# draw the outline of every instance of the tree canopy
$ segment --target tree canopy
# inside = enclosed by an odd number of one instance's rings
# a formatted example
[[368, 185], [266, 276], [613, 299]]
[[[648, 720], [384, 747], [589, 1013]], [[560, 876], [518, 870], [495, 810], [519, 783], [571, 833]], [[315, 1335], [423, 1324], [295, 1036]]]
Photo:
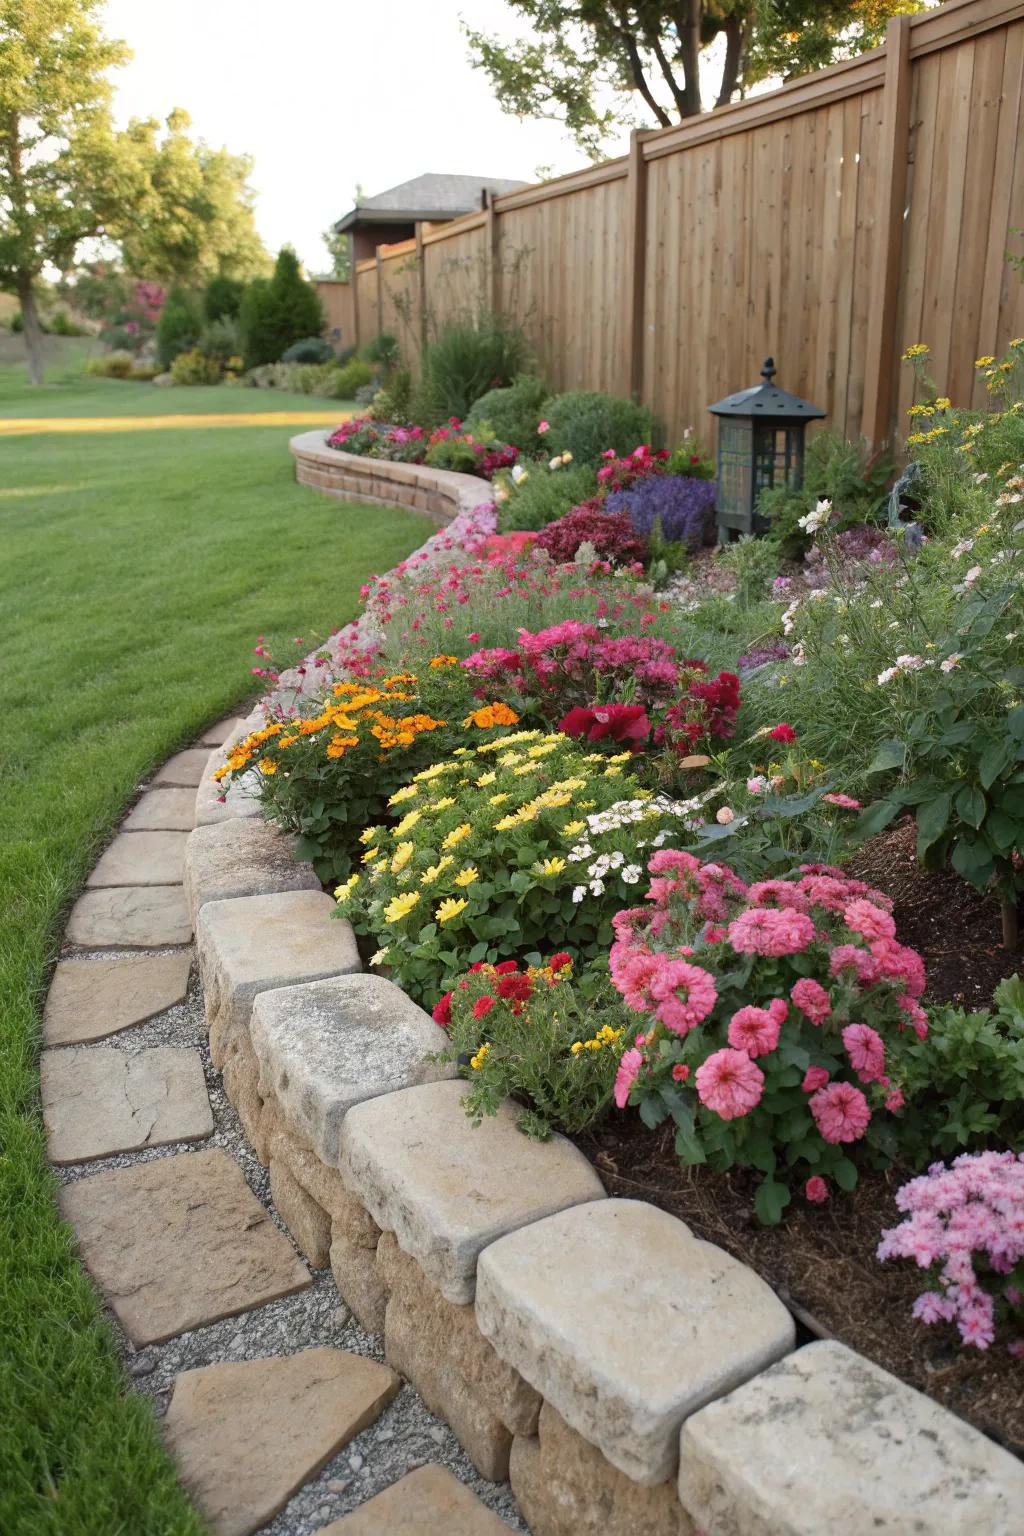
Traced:
[[510, 10], [530, 24], [530, 38], [508, 42], [464, 25], [473, 64], [484, 70], [505, 110], [518, 116], [552, 118], [565, 123], [581, 148], [597, 159], [608, 135], [619, 126], [665, 126], [742, 95], [760, 81], [776, 77], [789, 79], [860, 53], [883, 42], [889, 17], [923, 10], [938, 0], [677, 0], [673, 5], [646, 0], [633, 4], [618, 0], [507, 0]]

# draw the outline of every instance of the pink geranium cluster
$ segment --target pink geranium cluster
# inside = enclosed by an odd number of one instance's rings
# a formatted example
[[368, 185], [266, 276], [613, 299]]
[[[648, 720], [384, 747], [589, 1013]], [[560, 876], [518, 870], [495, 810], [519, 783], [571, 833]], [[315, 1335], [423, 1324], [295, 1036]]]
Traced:
[[652, 451], [650, 445], [640, 445], [625, 457], [618, 457], [614, 449], [606, 449], [602, 455], [602, 466], [597, 472], [597, 480], [605, 492], [628, 489], [639, 480], [655, 474], [665, 474], [669, 453], [665, 450]]
[[[764, 880], [748, 887], [727, 866], [702, 862], [687, 851], [662, 848], [650, 860], [647, 906], [617, 913], [609, 959], [612, 980], [628, 1007], [652, 1020], [619, 1072], [615, 1099], [619, 1105], [661, 1095], [693, 1131], [692, 1159], [722, 1157], [724, 1166], [744, 1162], [745, 1146], [757, 1147], [757, 1166], [763, 1166], [766, 1135], [780, 1169], [805, 1165], [810, 1177], [805, 1193], [813, 1201], [827, 1197], [829, 1174], [849, 1187], [856, 1172], [843, 1149], [871, 1138], [873, 1117], [899, 1112], [904, 1102], [898, 1079], [899, 1039], [907, 1028], [924, 1036], [928, 1022], [919, 1001], [925, 985], [924, 967], [917, 952], [897, 942], [889, 899], [832, 867], [803, 866], [793, 879]], [[723, 1138], [721, 1122], [743, 1122], [751, 1126]]]
[[958, 1156], [949, 1168], [940, 1162], [899, 1189], [895, 1202], [907, 1219], [884, 1233], [877, 1252], [878, 1259], [907, 1258], [932, 1271], [934, 1288], [922, 1292], [913, 1305], [913, 1315], [924, 1323], [956, 1322], [963, 1343], [984, 1350], [993, 1342], [1000, 1313], [1016, 1323], [1015, 1335], [1009, 1346], [1014, 1355], [1024, 1356], [1024, 1153], [986, 1151]]

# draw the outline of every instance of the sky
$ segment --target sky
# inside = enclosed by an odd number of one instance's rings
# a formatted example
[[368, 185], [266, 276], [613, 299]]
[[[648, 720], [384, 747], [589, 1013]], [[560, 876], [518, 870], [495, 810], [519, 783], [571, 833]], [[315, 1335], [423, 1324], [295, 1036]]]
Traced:
[[192, 120], [192, 133], [209, 144], [252, 156], [257, 226], [270, 251], [291, 243], [310, 272], [330, 269], [320, 233], [352, 207], [357, 182], [369, 196], [426, 171], [536, 180], [539, 168], [558, 175], [588, 162], [558, 123], [519, 120], [500, 111], [485, 74], [472, 68], [458, 19], [463, 13], [474, 27], [508, 37], [516, 35], [517, 22], [502, 0], [294, 0], [160, 0], [107, 0], [104, 31], [132, 48], [134, 60], [114, 74], [116, 118], [121, 126], [131, 117], [165, 117], [174, 106], [186, 109]]

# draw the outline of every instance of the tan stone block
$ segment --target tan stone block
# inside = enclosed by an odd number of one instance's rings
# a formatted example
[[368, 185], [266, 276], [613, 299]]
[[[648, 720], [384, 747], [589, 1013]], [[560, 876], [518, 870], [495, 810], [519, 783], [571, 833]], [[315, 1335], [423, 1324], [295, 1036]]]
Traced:
[[244, 1039], [239, 1041], [237, 1050], [224, 1064], [222, 1076], [226, 1095], [238, 1114], [242, 1127], [260, 1162], [266, 1167], [269, 1159], [268, 1139], [269, 1129], [264, 1130], [264, 1121], [273, 1117], [258, 1090], [258, 1065], [250, 1043]]
[[415, 1469], [353, 1512], [320, 1531], [317, 1536], [504, 1536], [510, 1529], [444, 1467], [432, 1464]]
[[273, 1203], [300, 1250], [313, 1269], [324, 1269], [329, 1263], [331, 1241], [330, 1220], [328, 1215], [296, 1180], [285, 1163], [270, 1157], [270, 1187]]
[[647, 1488], [636, 1483], [612, 1466], [591, 1443], [571, 1429], [547, 1402], [540, 1412], [539, 1438], [517, 1436], [512, 1447], [509, 1478], [521, 1511], [534, 1536], [577, 1536], [591, 1532], [606, 1536], [697, 1536], [697, 1529], [679, 1502], [673, 1481]]
[[142, 1148], [205, 1138], [213, 1133], [214, 1125], [199, 1051], [185, 1047], [159, 1046], [132, 1053], [105, 1046], [81, 1046], [43, 1052], [40, 1063], [42, 1108], [50, 1161], [58, 1165], [88, 1161]]
[[501, 1359], [477, 1328], [474, 1307], [470, 1304], [459, 1305], [447, 1301], [425, 1275], [417, 1262], [399, 1248], [393, 1233], [383, 1233], [378, 1244], [377, 1259], [391, 1303], [404, 1311], [409, 1320], [407, 1350], [416, 1359], [417, 1369], [432, 1374], [448, 1363], [458, 1372], [466, 1384], [513, 1434], [534, 1435], [541, 1404], [540, 1395], [524, 1381], [517, 1371]]
[[428, 1359], [417, 1347], [414, 1315], [405, 1301], [392, 1297], [387, 1303], [385, 1329], [385, 1357], [390, 1365], [414, 1385], [429, 1409], [448, 1423], [480, 1474], [490, 1481], [500, 1482], [507, 1478], [512, 1437], [508, 1429], [472, 1389], [453, 1365], [436, 1358]]
[[337, 1219], [332, 1225], [332, 1238], [330, 1254], [331, 1269], [338, 1290], [364, 1328], [371, 1334], [384, 1334], [387, 1297], [386, 1285], [376, 1263], [375, 1249], [365, 1246], [349, 1233]]
[[[185, 750], [176, 754], [163, 765], [154, 776], [153, 784], [157, 786], [169, 785], [195, 788], [200, 783], [209, 753], [200, 747]], [[235, 722], [231, 721], [230, 728], [234, 727]], [[220, 744], [211, 742], [210, 746]]]
[[355, 1237], [360, 1237], [362, 1246], [374, 1250], [381, 1231], [357, 1198], [345, 1186], [338, 1170], [322, 1163], [313, 1151], [296, 1137], [281, 1123], [274, 1130], [270, 1149], [273, 1157], [285, 1163], [296, 1180], [317, 1203], [345, 1230]]
[[182, 1480], [216, 1536], [248, 1536], [283, 1509], [289, 1498], [349, 1441], [377, 1418], [401, 1386], [392, 1372], [377, 1363], [340, 1350], [319, 1347], [290, 1356], [214, 1365], [179, 1374], [164, 1422], [165, 1438], [179, 1465]]
[[130, 831], [175, 830], [189, 830], [195, 826], [196, 800], [196, 789], [192, 787], [159, 787], [144, 793], [125, 819], [124, 828]]

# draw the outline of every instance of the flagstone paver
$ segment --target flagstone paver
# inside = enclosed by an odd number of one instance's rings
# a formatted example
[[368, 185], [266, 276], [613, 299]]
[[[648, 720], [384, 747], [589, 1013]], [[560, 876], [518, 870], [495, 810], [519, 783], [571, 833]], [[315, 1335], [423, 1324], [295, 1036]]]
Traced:
[[311, 1276], [250, 1189], [232, 1158], [220, 1148], [169, 1156], [134, 1166], [106, 1171], [65, 1186], [60, 1197], [62, 1213], [75, 1229], [81, 1257], [136, 1348], [165, 1340], [183, 1332], [308, 1286]]
[[179, 752], [165, 763], [154, 776], [152, 781], [155, 786], [179, 786], [195, 788], [199, 783], [209, 755], [208, 749], [197, 747]]
[[87, 887], [146, 886], [179, 884], [183, 878], [186, 832], [163, 830], [159, 831], [131, 831], [119, 833], [101, 857], [86, 881]]
[[214, 1365], [179, 1374], [164, 1422], [166, 1441], [178, 1461], [181, 1478], [217, 1536], [248, 1536], [284, 1507], [290, 1496], [356, 1434], [374, 1421], [399, 1390], [400, 1380], [387, 1366], [334, 1348], [314, 1348], [292, 1356]]
[[412, 1471], [356, 1510], [321, 1530], [317, 1536], [506, 1536], [510, 1528], [444, 1467], [431, 1463]]
[[70, 943], [87, 948], [160, 948], [186, 944], [191, 940], [193, 932], [183, 889], [180, 885], [107, 887], [84, 892], [71, 911], [65, 935]]
[[213, 1118], [198, 1050], [165, 1046], [132, 1053], [109, 1047], [82, 1046], [44, 1052], [41, 1061], [42, 1108], [50, 1161], [59, 1165], [85, 1161], [148, 1147], [201, 1139], [213, 1133]]
[[153, 788], [143, 794], [123, 823], [125, 830], [132, 831], [169, 830], [189, 831], [195, 826], [196, 806], [196, 792], [194, 788], [181, 787]]
[[[231, 715], [207, 728], [203, 733], [200, 739], [200, 747], [209, 748], [221, 746], [235, 730], [239, 722], [237, 715]], [[207, 750], [205, 757], [209, 755]]]
[[80, 1044], [99, 1039], [146, 1020], [185, 1000], [193, 952], [190, 948], [175, 953], [61, 961], [56, 968], [44, 1009], [43, 1030], [45, 1043], [50, 1046]]

